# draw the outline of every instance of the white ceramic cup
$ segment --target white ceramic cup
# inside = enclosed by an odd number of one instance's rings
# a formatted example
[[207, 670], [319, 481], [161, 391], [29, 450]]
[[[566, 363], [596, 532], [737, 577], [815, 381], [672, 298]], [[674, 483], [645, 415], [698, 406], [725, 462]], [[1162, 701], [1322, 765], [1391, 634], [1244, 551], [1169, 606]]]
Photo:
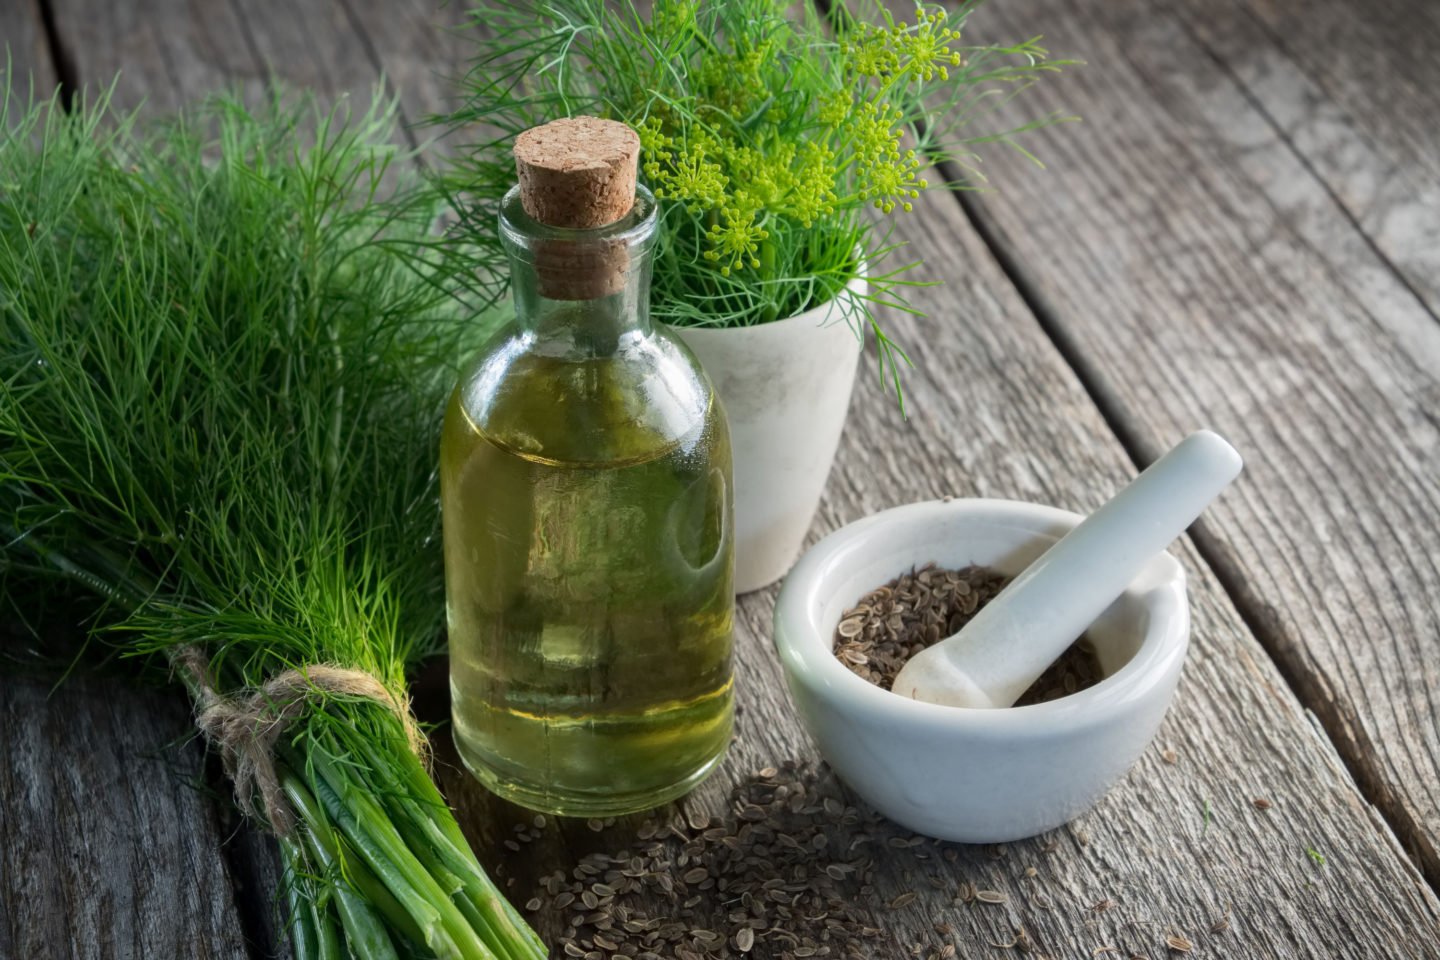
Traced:
[[[701, 361], [726, 409], [734, 460], [735, 520], [735, 590], [742, 594], [768, 586], [781, 578], [797, 558], [809, 530], [837, 450], [865, 340], [839, 301], [833, 300], [796, 316], [750, 327], [719, 328], [671, 327]], [[855, 296], [863, 298], [869, 289], [863, 273], [848, 285]]]
[[881, 512], [832, 533], [807, 552], [786, 579], [775, 610], [775, 642], [798, 711], [824, 756], [840, 777], [877, 810], [908, 829], [938, 838], [966, 842], [1005, 842], [1045, 832], [1085, 812], [1127, 771], [1153, 737], [1173, 695], [1188, 647], [1189, 615], [1183, 568], [1169, 553], [1158, 554], [1089, 629], [1105, 679], [1085, 690], [1044, 704], [996, 709], [958, 708], [916, 701], [885, 691], [856, 676], [833, 656], [833, 639], [841, 615], [868, 592], [910, 569], [931, 562], [948, 569], [980, 564], [1014, 576], [1083, 518], [1051, 507], [1002, 500], [960, 499], [913, 504]]

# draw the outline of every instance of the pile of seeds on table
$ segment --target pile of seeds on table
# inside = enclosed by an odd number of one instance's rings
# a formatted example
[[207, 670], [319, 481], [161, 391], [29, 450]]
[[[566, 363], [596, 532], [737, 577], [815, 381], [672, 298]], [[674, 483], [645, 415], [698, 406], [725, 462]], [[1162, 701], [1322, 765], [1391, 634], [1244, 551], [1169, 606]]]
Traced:
[[[768, 768], [736, 788], [730, 797], [731, 815], [716, 823], [690, 805], [683, 814], [676, 807], [668, 822], [648, 821], [639, 828], [634, 849], [584, 857], [568, 877], [560, 870], [541, 879], [542, 893], [525, 905], [530, 914], [564, 912], [558, 944], [566, 956], [594, 960], [613, 957], [689, 960], [743, 955], [848, 958], [867, 957], [864, 942], [881, 934], [865, 896], [873, 859], [851, 834], [868, 816], [838, 799], [838, 786], [822, 796], [814, 792], [815, 777], [802, 765], [791, 760], [780, 769]], [[639, 900], [670, 903], [663, 917], [647, 916]]]
[[[585, 856], [568, 875], [560, 870], [541, 878], [539, 891], [524, 907], [541, 931], [565, 956], [587, 960], [632, 957], [642, 960], [714, 960], [718, 958], [859, 960], [887, 949], [876, 911], [903, 909], [918, 898], [913, 886], [897, 892], [874, 876], [876, 858], [885, 859], [902, 848], [910, 853], [913, 869], [934, 864], [921, 881], [907, 869], [907, 878], [947, 891], [957, 903], [1004, 903], [1006, 894], [955, 882], [937, 861], [955, 862], [959, 853], [952, 846], [902, 830], [868, 809], [854, 806], [828, 768], [788, 760], [779, 768], [768, 768], [738, 785], [729, 796], [729, 814], [714, 822], [688, 801], [663, 820], [646, 820], [629, 849]], [[928, 943], [911, 945], [916, 957], [946, 960], [955, 956], [954, 931], [947, 928]]]
[[[828, 766], [792, 760], [745, 778], [730, 792], [724, 814], [713, 818], [700, 811], [696, 794], [641, 821], [590, 820], [595, 843], [607, 847], [542, 877], [524, 910], [558, 957], [579, 960], [808, 960], [857, 960], [878, 956], [903, 956], [917, 960], [950, 960], [969, 955], [1046, 956], [1019, 922], [1025, 910], [1063, 911], [1077, 928], [1105, 931], [1095, 954], [1110, 952], [1120, 936], [1136, 942], [1119, 956], [1161, 956], [1143, 948], [1164, 930], [1152, 919], [1128, 919], [1116, 900], [1070, 904], [1050, 898], [1043, 864], [1062, 847], [1062, 835], [1039, 839], [1023, 863], [1011, 863], [1008, 845], [966, 846], [913, 834], [853, 800]], [[531, 844], [557, 837], [552, 819], [539, 815], [516, 825], [505, 847], [527, 860]], [[1071, 830], [1074, 852], [1090, 844], [1087, 831]], [[1176, 953], [1184, 937], [1172, 927], [1163, 943]], [[585, 848], [590, 834], [581, 830], [561, 843]], [[949, 902], [943, 921], [934, 915], [937, 905]], [[1095, 915], [1102, 913], [1107, 924], [1096, 928]]]
[[[869, 593], [842, 617], [836, 631], [834, 655], [855, 674], [889, 691], [903, 665], [917, 653], [960, 630], [980, 609], [1010, 583], [1010, 579], [988, 568], [971, 566], [958, 570], [942, 570], [930, 564], [904, 574]], [[1045, 702], [1085, 689], [1103, 678], [1092, 647], [1083, 635], [1019, 698], [1016, 707]]]

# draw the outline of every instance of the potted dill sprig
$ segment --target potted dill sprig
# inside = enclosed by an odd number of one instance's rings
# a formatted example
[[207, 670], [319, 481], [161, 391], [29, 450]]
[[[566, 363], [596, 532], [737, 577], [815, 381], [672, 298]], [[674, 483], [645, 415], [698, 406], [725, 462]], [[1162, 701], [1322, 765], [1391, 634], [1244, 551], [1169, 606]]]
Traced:
[[[1034, 39], [1007, 46], [967, 46], [961, 35], [977, 4], [917, 5], [910, 20], [897, 19], [880, 3], [832, 4], [824, 17], [811, 5], [772, 0], [659, 0], [642, 8], [629, 0], [480, 0], [470, 13], [478, 40], [458, 110], [438, 120], [466, 142], [447, 177], [452, 200], [463, 213], [454, 235], [483, 262], [493, 262], [495, 208], [515, 175], [508, 148], [519, 131], [565, 116], [592, 114], [627, 122], [642, 134], [642, 175], [666, 208], [654, 275], [652, 315], [676, 329], [706, 367], [728, 411], [735, 455], [737, 588], [743, 592], [772, 583], [794, 563], [836, 451], [864, 341], [874, 338], [880, 375], [903, 405], [901, 370], [910, 360], [879, 322], [878, 306], [910, 310], [906, 289], [923, 281], [914, 261], [900, 263], [887, 221], [909, 210], [924, 189], [973, 187], [981, 147], [1015, 145], [1014, 137], [1060, 117], [1046, 116], [1013, 130], [986, 127], [996, 108], [1041, 75], [1063, 68]], [[966, 180], [942, 183], [926, 171], [943, 160], [966, 170]]]
[[355, 117], [275, 102], [256, 112], [224, 97], [157, 129], [83, 99], [69, 112], [56, 100], [12, 114], [9, 83], [0, 96], [0, 395], [0, 577], [8, 603], [33, 603], [37, 581], [59, 586], [99, 644], [170, 671], [193, 691], [198, 724], [224, 756], [240, 801], [279, 836], [291, 942], [296, 958], [538, 960], [546, 949], [482, 869], [423, 765], [423, 740], [407, 707], [406, 672], [441, 643], [443, 601], [434, 441], [458, 357], [474, 348], [475, 324], [443, 291], [443, 277], [421, 274], [397, 251], [427, 235], [436, 210], [435, 196], [407, 189], [382, 202], [376, 196], [393, 156], [391, 110]]

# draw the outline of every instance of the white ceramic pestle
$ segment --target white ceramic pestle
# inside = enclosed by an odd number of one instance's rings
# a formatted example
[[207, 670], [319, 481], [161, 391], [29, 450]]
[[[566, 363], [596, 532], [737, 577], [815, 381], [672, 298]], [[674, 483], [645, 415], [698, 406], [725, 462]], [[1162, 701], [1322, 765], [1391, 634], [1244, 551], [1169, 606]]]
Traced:
[[893, 683], [893, 692], [922, 701], [958, 707], [1009, 707], [1129, 585], [1142, 568], [1183, 532], [1242, 469], [1241, 457], [1224, 439], [1204, 429], [1190, 435], [1039, 557], [958, 633], [922, 651], [905, 664]]

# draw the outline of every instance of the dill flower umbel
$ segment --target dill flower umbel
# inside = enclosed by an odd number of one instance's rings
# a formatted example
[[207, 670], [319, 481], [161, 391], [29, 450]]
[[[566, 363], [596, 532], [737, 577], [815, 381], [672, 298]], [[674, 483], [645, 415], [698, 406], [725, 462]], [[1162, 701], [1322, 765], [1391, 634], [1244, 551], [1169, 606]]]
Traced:
[[[471, 17], [484, 31], [465, 106], [447, 119], [455, 127], [478, 122], [498, 133], [458, 162], [456, 190], [483, 203], [469, 220], [480, 228], [465, 239], [481, 247], [510, 175], [506, 152], [518, 131], [560, 116], [589, 113], [626, 121], [641, 134], [643, 177], [666, 205], [651, 308], [657, 318], [672, 325], [749, 325], [790, 316], [838, 296], [863, 263], [870, 265], [873, 300], [904, 304], [903, 268], [873, 269], [891, 248], [876, 227], [876, 216], [903, 216], [931, 183], [924, 169], [943, 160], [970, 170], [982, 144], [1009, 144], [1018, 133], [1059, 118], [1045, 118], [1015, 130], [975, 129], [997, 87], [1019, 89], [1068, 62], [1051, 61], [1034, 40], [1010, 46], [966, 46], [962, 33], [975, 5], [916, 4], [913, 18], [897, 20], [875, 0], [833, 4], [824, 19], [808, 4], [798, 13], [782, 0], [657, 0], [643, 13], [627, 0], [554, 0], [540, 7], [515, 0], [480, 0]], [[864, 302], [853, 305], [852, 316], [876, 332], [883, 365], [898, 358]]]

